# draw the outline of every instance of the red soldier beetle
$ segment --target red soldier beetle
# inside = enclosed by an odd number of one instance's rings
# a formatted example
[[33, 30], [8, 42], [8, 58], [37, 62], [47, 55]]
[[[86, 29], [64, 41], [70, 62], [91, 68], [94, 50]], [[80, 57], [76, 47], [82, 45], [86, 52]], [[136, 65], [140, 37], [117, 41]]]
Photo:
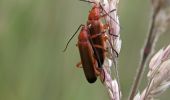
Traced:
[[89, 30], [86, 26], [82, 26], [82, 28], [78, 37], [78, 43], [77, 45], [79, 49], [81, 60], [81, 61], [83, 68], [86, 78], [87, 79], [89, 83], [93, 83], [97, 80], [96, 71], [95, 73], [95, 68], [97, 68], [97, 62], [94, 58], [93, 54], [93, 50], [91, 44], [89, 40]]
[[[68, 45], [71, 40], [82, 26], [78, 39], [78, 43], [77, 46], [78, 46], [81, 59], [81, 61], [86, 78], [87, 79], [89, 83], [94, 83], [96, 80], [98, 75], [99, 75], [103, 72], [102, 70], [104, 69], [101, 69], [105, 59], [106, 54], [105, 37], [106, 39], [105, 29], [107, 29], [109, 28], [108, 24], [104, 25], [102, 23], [99, 19], [109, 14], [107, 14], [107, 13], [103, 15], [99, 15], [101, 14], [100, 9], [101, 11], [101, 7], [94, 5], [94, 6], [90, 12], [88, 18], [87, 26], [81, 24], [75, 33], [68, 42], [64, 51], [66, 50]], [[89, 2], [91, 1], [86, 1]], [[84, 0], [80, 0], [82, 1]], [[93, 3], [92, 1], [91, 3]]]
[[[97, 77], [100, 73], [99, 69], [100, 70], [99, 68], [98, 70], [98, 65], [96, 59], [94, 57], [94, 52], [92, 46], [90, 42], [90, 36], [88, 27], [84, 25], [80, 25], [76, 32], [75, 33], [68, 42], [65, 49], [64, 48], [64, 52], [66, 50], [68, 45], [72, 38], [73, 38], [80, 28], [81, 28], [81, 30], [78, 37], [78, 41], [77, 46], [78, 46], [81, 60], [81, 63], [83, 67], [84, 73], [88, 82], [90, 83], [94, 83], [97, 79]], [[80, 64], [76, 65], [79, 66], [79, 65]]]
[[[108, 16], [114, 21], [117, 23], [102, 7], [100, 3], [99, 4], [98, 6], [95, 2], [94, 5], [92, 9], [89, 13], [87, 24], [88, 28], [90, 32], [89, 32], [91, 37], [90, 41], [93, 48], [94, 54], [98, 64], [98, 66], [101, 70], [99, 71], [102, 71], [104, 70], [100, 68], [104, 67], [103, 66], [104, 61], [106, 57], [106, 49], [107, 49], [105, 45], [106, 39], [106, 29], [109, 29], [109, 25], [108, 23], [104, 25], [103, 25], [101, 20], [99, 20], [103, 17]], [[114, 62], [115, 66], [115, 71], [116, 69], [115, 74], [116, 78], [118, 81], [118, 86], [120, 86], [119, 77], [118, 73], [117, 66], [116, 62]], [[108, 39], [111, 49], [116, 53], [116, 54], [118, 58], [118, 52], [114, 49], [110, 40]], [[115, 37], [119, 37], [116, 35], [110, 34], [110, 33], [109, 31], [109, 35], [111, 35]], [[106, 13], [102, 15], [101, 15], [102, 10]], [[117, 9], [113, 9], [113, 10], [109, 12], [109, 13], [115, 10]], [[105, 73], [103, 74], [100, 72], [102, 74], [100, 75], [104, 75], [106, 74]], [[104, 81], [105, 77], [105, 76], [104, 77], [102, 81]], [[119, 90], [119, 94], [120, 96], [120, 92]], [[92, 3], [94, 2], [89, 2]], [[87, 0], [86, 2], [88, 2]]]
[[[109, 25], [107, 24], [103, 25], [101, 20], [100, 20], [101, 18], [107, 16], [105, 15], [109, 15], [107, 13], [102, 15], [101, 14], [102, 10], [104, 10], [101, 5], [98, 5], [94, 2], [86, 1], [84, 2], [94, 3], [94, 5], [90, 12], [89, 13], [88, 17], [87, 26], [90, 32], [89, 32], [91, 37], [90, 40], [92, 47], [93, 47], [94, 55], [98, 63], [98, 67], [101, 68], [102, 68], [102, 66], [104, 62], [106, 54], [106, 48], [105, 44], [106, 38], [106, 29], [110, 28], [109, 27]], [[115, 9], [110, 12], [117, 10]], [[83, 1], [85, 0], [80, 0]], [[115, 51], [114, 48], [113, 50]]]
[[[108, 16], [114, 21], [118, 24], [102, 7], [100, 3], [99, 4], [98, 6], [95, 2], [86, 1], [84, 2], [94, 3], [94, 5], [90, 12], [89, 13], [88, 17], [87, 26], [90, 32], [89, 31], [91, 38], [90, 36], [90, 41], [93, 48], [94, 53], [94, 57], [96, 58], [98, 65], [98, 66], [100, 70], [99, 70], [101, 75], [105, 75], [106, 74], [102, 74], [103, 69], [102, 69], [104, 61], [106, 57], [106, 51], [107, 47], [105, 45], [106, 41], [106, 37], [108, 41], [112, 50], [116, 53], [116, 54], [118, 58], [118, 54], [117, 52], [113, 47], [111, 41], [106, 36], [106, 29], [109, 29], [109, 25], [108, 23], [104, 25], [103, 24], [101, 20], [100, 19], [106, 16]], [[119, 78], [117, 70], [117, 65], [114, 61], [116, 73], [115, 74], [116, 77], [119, 81]], [[118, 37], [117, 35], [111, 34], [109, 32], [109, 35], [116, 37]], [[102, 13], [103, 10], [106, 13], [102, 15], [101, 15]], [[116, 10], [117, 9], [114, 9], [109, 12], [109, 13]], [[105, 77], [106, 76], [103, 76], [103, 80], [101, 81], [104, 81]], [[83, 1], [85, 0], [81, 0], [79, 1]]]

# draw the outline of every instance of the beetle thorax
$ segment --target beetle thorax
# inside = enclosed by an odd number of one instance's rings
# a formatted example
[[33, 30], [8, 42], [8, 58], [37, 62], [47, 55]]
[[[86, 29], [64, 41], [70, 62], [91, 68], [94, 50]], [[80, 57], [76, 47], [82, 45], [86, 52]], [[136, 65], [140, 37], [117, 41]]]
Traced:
[[96, 6], [94, 6], [90, 12], [88, 18], [88, 20], [99, 20], [100, 16], [100, 8]]

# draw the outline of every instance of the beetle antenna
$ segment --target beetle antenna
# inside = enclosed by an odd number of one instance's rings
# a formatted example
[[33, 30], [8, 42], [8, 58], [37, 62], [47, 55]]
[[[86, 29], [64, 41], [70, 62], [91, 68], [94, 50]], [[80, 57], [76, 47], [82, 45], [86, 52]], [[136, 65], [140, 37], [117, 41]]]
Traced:
[[108, 14], [111, 13], [114, 11], [116, 11], [116, 9], [114, 9], [108, 12], [110, 13], [107, 13], [105, 9], [102, 7], [101, 3], [99, 3], [99, 4], [101, 8], [105, 13], [105, 14], [100, 17], [102, 17], [106, 16], [106, 15], [110, 17], [115, 23], [119, 25], [119, 23], [117, 23], [117, 21]]
[[81, 24], [76, 31], [69, 40], [66, 45], [65, 49], [62, 51], [65, 52], [69, 44], [73, 38], [80, 29], [82, 26], [85, 26]]
[[112, 44], [110, 40], [108, 38], [108, 41], [112, 50], [116, 53], [116, 54], [117, 59], [119, 55], [117, 51], [114, 49]]
[[91, 3], [97, 4], [96, 3], [88, 0], [87, 0], [78, 0], [81, 1]]

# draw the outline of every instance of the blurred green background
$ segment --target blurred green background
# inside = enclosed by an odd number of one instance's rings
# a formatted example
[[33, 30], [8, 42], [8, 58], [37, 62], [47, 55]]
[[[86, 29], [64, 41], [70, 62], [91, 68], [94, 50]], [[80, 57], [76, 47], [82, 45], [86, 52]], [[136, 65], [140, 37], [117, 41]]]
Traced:
[[[0, 100], [109, 100], [107, 93], [99, 80], [94, 84], [89, 84], [86, 80], [82, 69], [76, 68], [76, 64], [80, 61], [78, 50], [76, 46], [77, 36], [72, 40], [66, 52], [62, 52], [68, 40], [72, 35], [80, 24], [85, 24], [87, 20], [88, 11], [92, 8], [88, 3], [84, 3], [77, 0], [0, 0]], [[120, 0], [119, 9], [120, 22], [122, 27], [121, 32], [121, 37], [123, 42], [119, 60], [119, 69], [121, 85], [123, 95], [123, 99], [126, 99], [129, 93], [133, 78], [136, 72], [136, 67], [138, 66], [140, 58], [140, 51], [143, 46], [144, 41], [147, 35], [150, 20], [151, 10], [149, 3], [149, 0]], [[167, 33], [163, 34], [157, 44], [156, 49], [157, 50], [164, 46], [168, 45], [170, 34]], [[161, 97], [162, 100], [167, 100], [166, 97], [170, 91], [166, 91]], [[143, 79], [141, 89], [143, 89], [147, 81]]]

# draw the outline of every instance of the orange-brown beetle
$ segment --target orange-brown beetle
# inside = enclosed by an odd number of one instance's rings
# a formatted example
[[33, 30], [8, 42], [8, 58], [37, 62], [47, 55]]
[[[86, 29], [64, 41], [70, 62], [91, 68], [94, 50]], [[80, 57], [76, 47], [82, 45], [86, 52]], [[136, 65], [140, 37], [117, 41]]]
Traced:
[[96, 67], [97, 69], [97, 62], [95, 58], [94, 59], [94, 54], [91, 43], [90, 44], [89, 37], [89, 29], [85, 26], [83, 26], [78, 37], [78, 43], [77, 45], [79, 49], [81, 60], [81, 61], [83, 68], [86, 78], [87, 79], [89, 83], [93, 83], [95, 82], [97, 78], [95, 70]]
[[[80, 28], [81, 28], [81, 30], [78, 37], [78, 41], [77, 46], [78, 46], [81, 59], [81, 63], [87, 80], [88, 80], [89, 83], [93, 83], [97, 80], [97, 76], [101, 74], [103, 71], [102, 67], [106, 56], [106, 51], [105, 40], [106, 42], [105, 34], [107, 28], [108, 30], [109, 26], [107, 24], [103, 25], [102, 23], [103, 22], [99, 19], [105, 16], [109, 14], [107, 14], [101, 15], [101, 11], [102, 9], [100, 5], [95, 4], [89, 13], [88, 18], [87, 25], [80, 25], [76, 32], [75, 33], [68, 42], [64, 51], [65, 51], [71, 39], [73, 38]], [[80, 0], [82, 1], [84, 0]], [[87, 2], [89, 2], [88, 0]]]

